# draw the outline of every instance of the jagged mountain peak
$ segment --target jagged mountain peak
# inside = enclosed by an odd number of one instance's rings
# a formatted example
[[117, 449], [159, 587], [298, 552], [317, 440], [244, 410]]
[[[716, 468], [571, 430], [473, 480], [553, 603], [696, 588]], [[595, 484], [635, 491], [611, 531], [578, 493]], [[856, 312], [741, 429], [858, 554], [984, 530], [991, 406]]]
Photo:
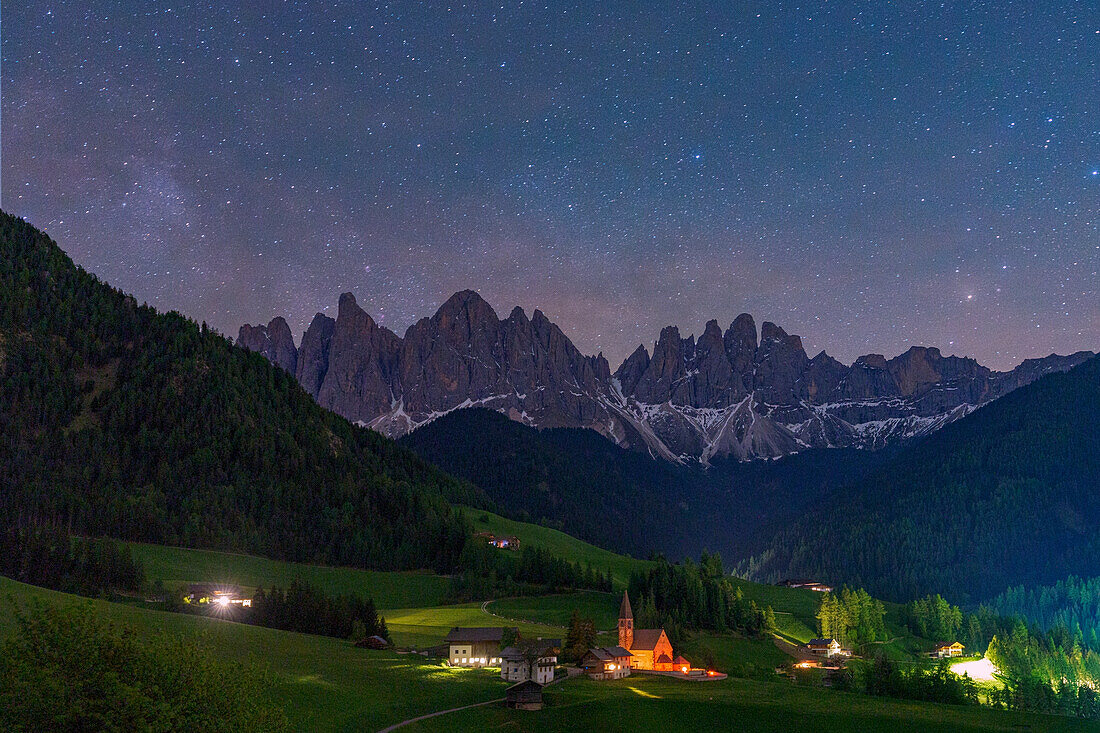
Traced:
[[537, 308], [529, 319], [518, 305], [504, 321], [475, 290], [463, 290], [449, 297], [434, 314], [411, 325], [402, 338], [375, 323], [348, 292], [340, 296], [337, 319], [317, 314], [296, 351], [286, 321], [276, 317], [266, 326], [243, 326], [237, 343], [260, 352], [289, 371], [324, 406], [391, 435], [399, 435], [452, 410], [475, 405], [493, 408], [529, 425], [589, 427], [622, 444], [674, 461], [728, 455], [741, 459], [780, 456], [810, 447], [852, 446], [873, 448], [929, 433], [1048, 371], [1066, 371], [1092, 353], [1029, 360], [1010, 373], [995, 373], [971, 359], [944, 355], [935, 347], [915, 346], [890, 360], [880, 354], [865, 354], [848, 367], [823, 351], [808, 359], [801, 338], [766, 320], [758, 333], [752, 315], [742, 312], [723, 334], [716, 319], [708, 320], [698, 340], [672, 324], [662, 329], [650, 352], [643, 343], [613, 372], [603, 356], [584, 356], [557, 325]]

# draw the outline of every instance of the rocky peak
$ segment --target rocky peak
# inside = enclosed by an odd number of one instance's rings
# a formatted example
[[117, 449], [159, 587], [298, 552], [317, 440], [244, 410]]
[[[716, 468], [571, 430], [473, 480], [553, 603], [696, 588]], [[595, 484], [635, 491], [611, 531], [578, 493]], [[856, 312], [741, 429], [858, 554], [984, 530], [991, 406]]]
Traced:
[[615, 373], [620, 382], [621, 388], [624, 394], [630, 395], [634, 393], [638, 382], [647, 371], [650, 361], [650, 356], [644, 345], [639, 345], [635, 351], [623, 362]]
[[303, 336], [298, 353], [296, 376], [299, 382], [306, 391], [313, 395], [317, 395], [329, 365], [329, 347], [335, 328], [335, 320], [321, 313], [317, 313]]
[[276, 316], [265, 326], [253, 326], [246, 324], [239, 329], [237, 345], [262, 354], [266, 358], [292, 375], [296, 375], [297, 365], [297, 350], [294, 344], [293, 336], [287, 323], [281, 316]]

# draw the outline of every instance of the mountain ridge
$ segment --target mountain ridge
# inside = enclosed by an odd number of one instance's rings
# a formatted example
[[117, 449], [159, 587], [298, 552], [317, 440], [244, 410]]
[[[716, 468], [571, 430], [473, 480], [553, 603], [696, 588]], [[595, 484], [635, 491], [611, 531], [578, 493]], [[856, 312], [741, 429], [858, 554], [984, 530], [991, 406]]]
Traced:
[[766, 320], [758, 330], [751, 314], [739, 314], [724, 332], [716, 320], [708, 320], [700, 337], [681, 338], [677, 325], [663, 328], [651, 351], [641, 344], [613, 373], [604, 355], [585, 356], [540, 309], [529, 318], [518, 305], [503, 320], [477, 292], [465, 289], [449, 297], [432, 316], [420, 319], [401, 336], [375, 322], [347, 292], [340, 296], [337, 319], [317, 313], [296, 350], [284, 318], [276, 317], [266, 326], [242, 325], [237, 344], [259, 352], [293, 375], [322, 406], [395, 438], [455, 409], [483, 405], [534, 427], [581, 427], [593, 429], [623, 446], [676, 462], [731, 456], [739, 460], [780, 457], [813, 447], [878, 448], [926, 435], [1048, 372], [1068, 370], [1093, 354], [1087, 351], [1026, 360], [1009, 372], [996, 372], [967, 357], [943, 356], [937, 347], [915, 346], [893, 358], [867, 353], [846, 366], [823, 351], [810, 359], [799, 337]]

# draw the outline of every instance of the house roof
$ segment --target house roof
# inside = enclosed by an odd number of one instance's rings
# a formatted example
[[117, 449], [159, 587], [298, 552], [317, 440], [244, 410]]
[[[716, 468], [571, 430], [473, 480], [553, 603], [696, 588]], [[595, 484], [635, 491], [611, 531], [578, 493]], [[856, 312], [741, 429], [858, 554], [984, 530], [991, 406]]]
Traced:
[[443, 641], [449, 643], [501, 641], [505, 630], [503, 627], [453, 627]]
[[599, 647], [590, 649], [588, 653], [593, 656], [602, 661], [609, 661], [615, 658], [629, 657], [633, 655], [627, 650], [618, 646], [613, 647]]
[[671, 664], [673, 660], [666, 654], [662, 653], [655, 661], [662, 664]]
[[632, 611], [627, 591], [624, 590], [622, 601], [621, 600], [619, 619], [633, 619]]
[[956, 647], [965, 648], [960, 642], [954, 641], [956, 642], [942, 642], [937, 644], [935, 648], [937, 650]]
[[542, 691], [543, 685], [529, 679], [506, 688], [506, 693], [512, 693], [532, 691]]
[[[559, 639], [545, 639], [533, 643], [537, 649], [540, 657], [552, 656], [555, 649], [562, 647]], [[500, 658], [512, 660], [524, 660], [524, 651], [515, 646], [509, 646], [502, 650]]]
[[680, 655], [678, 655], [673, 662], [676, 666], [682, 666], [686, 665], [690, 666], [690, 662]]
[[819, 639], [812, 639], [808, 642], [808, 646], [830, 646], [834, 644], [840, 644], [836, 640], [832, 638], [823, 639], [817, 638]]
[[633, 636], [633, 641], [631, 645], [631, 649], [650, 651], [654, 650], [664, 631], [663, 629], [635, 629]]

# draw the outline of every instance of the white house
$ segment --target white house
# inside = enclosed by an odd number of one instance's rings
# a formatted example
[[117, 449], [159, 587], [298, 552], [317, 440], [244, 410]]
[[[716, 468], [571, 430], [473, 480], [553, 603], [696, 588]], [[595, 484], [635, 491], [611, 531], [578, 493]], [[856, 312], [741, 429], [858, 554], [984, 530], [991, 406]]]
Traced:
[[841, 646], [836, 640], [832, 638], [826, 639], [812, 639], [807, 644], [807, 648], [812, 654], [829, 658], [843, 653]]
[[560, 640], [541, 640], [535, 643], [534, 653], [538, 654], [533, 675], [530, 669], [530, 655], [525, 654], [523, 649], [515, 647], [507, 647], [501, 653], [501, 678], [508, 681], [521, 682], [531, 679], [541, 685], [549, 684], [554, 678], [554, 671], [557, 664], [557, 649], [560, 645]]

